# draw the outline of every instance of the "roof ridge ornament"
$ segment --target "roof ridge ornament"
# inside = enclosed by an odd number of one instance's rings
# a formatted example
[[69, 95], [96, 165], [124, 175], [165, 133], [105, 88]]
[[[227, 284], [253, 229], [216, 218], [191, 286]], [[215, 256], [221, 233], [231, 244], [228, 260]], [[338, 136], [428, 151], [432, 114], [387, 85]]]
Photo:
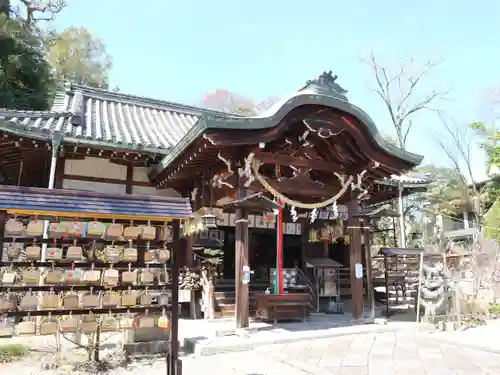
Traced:
[[82, 91], [77, 89], [74, 93], [73, 97], [73, 101], [70, 109], [71, 117], [70, 121], [73, 126], [82, 126], [83, 124], [84, 101], [84, 95]]
[[313, 91], [319, 94], [335, 97], [343, 100], [348, 101], [347, 95], [346, 97], [345, 93], [349, 92], [339, 85], [336, 81], [338, 76], [333, 74], [331, 70], [327, 72], [325, 70], [321, 75], [314, 79], [307, 81], [304, 87], [299, 90], [300, 91], [308, 90]]

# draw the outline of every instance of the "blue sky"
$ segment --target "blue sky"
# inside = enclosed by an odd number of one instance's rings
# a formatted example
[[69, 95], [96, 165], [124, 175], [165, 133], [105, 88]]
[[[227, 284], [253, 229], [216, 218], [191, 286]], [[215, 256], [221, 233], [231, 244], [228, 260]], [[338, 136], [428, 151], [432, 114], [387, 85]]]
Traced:
[[[84, 26], [105, 41], [114, 62], [110, 83], [120, 87], [122, 92], [187, 103], [197, 103], [205, 92], [226, 88], [257, 100], [273, 95], [282, 96], [290, 93], [325, 70], [333, 70], [339, 77], [338, 82], [347, 89], [349, 100], [364, 109], [375, 121], [380, 130], [385, 133], [391, 132], [387, 114], [380, 100], [368, 88], [374, 83], [369, 67], [360, 61], [373, 50], [381, 61], [397, 66], [401, 58], [411, 56], [421, 61], [443, 57], [445, 62], [426, 80], [422, 89], [440, 88], [452, 90], [448, 100], [438, 106], [460, 123], [482, 118], [485, 90], [500, 84], [500, 53], [496, 52], [500, 30], [500, 2], [481, 0], [473, 2], [465, 0], [422, 0], [414, 3], [391, 0], [369, 1], [353, 0], [340, 2], [332, 0], [285, 1], [281, 0], [244, 2], [224, 0], [197, 1], [147, 0], [140, 2], [113, 0], [70, 0], [70, 6], [58, 18], [57, 27]], [[426, 162], [442, 164], [445, 159], [430, 134], [440, 127], [434, 114], [419, 116], [408, 149], [426, 155]], [[474, 159], [478, 170], [482, 167], [483, 161], [478, 152]]]

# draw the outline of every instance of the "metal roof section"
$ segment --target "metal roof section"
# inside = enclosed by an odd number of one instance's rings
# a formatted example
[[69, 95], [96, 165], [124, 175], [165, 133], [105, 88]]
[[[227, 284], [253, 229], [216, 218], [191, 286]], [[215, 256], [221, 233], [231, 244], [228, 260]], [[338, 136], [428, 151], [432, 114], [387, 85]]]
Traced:
[[391, 256], [418, 256], [425, 251], [421, 248], [381, 248], [379, 252], [380, 255]]
[[377, 207], [368, 207], [364, 209], [360, 212], [352, 216], [359, 217], [365, 217], [374, 219], [378, 218], [387, 217], [399, 217], [398, 213], [392, 209], [390, 204], [384, 204]]
[[329, 258], [324, 257], [321, 257], [317, 258], [311, 258], [306, 261], [306, 266], [312, 268], [339, 268], [344, 266], [340, 263], [336, 261]]
[[271, 199], [267, 198], [262, 192], [258, 192], [249, 195], [245, 197], [229, 201], [231, 202], [224, 203], [224, 207], [233, 208], [246, 208], [251, 212], [255, 212], [260, 213], [271, 210], [280, 208], [279, 204]]
[[175, 146], [204, 114], [209, 113], [216, 115], [225, 116], [223, 112], [211, 111], [196, 107], [131, 95], [127, 95], [68, 83], [63, 91], [57, 93], [51, 111], [37, 112], [0, 109], [0, 129], [45, 140], [58, 135], [68, 142], [100, 146], [117, 147], [133, 150], [141, 150], [167, 154], [170, 149]]
[[244, 117], [224, 116], [209, 114], [204, 115], [186, 134], [172, 150], [159, 164], [152, 169], [151, 174], [153, 178], [166, 168], [193, 142], [208, 130], [227, 129], [248, 130], [267, 129], [278, 125], [285, 115], [295, 108], [306, 105], [321, 105], [337, 109], [353, 116], [359, 120], [368, 130], [376, 143], [381, 149], [389, 154], [415, 165], [419, 165], [423, 159], [423, 156], [406, 151], [395, 146], [384, 140], [378, 131], [374, 122], [362, 109], [348, 102], [346, 95], [346, 90], [336, 83], [337, 76], [332, 76], [332, 71], [324, 73], [316, 79], [308, 81], [302, 89], [283, 99], [259, 116]]
[[421, 175], [405, 174], [400, 175], [392, 175], [388, 178], [381, 180], [376, 181], [377, 184], [393, 186], [398, 186], [398, 184], [402, 184], [402, 186], [406, 188], [419, 187], [425, 187], [433, 182], [426, 177]]
[[96, 194], [91, 192], [61, 189], [27, 188], [0, 185], [0, 210], [14, 214], [63, 216], [84, 218], [109, 217], [133, 219], [135, 217], [139, 220], [152, 220], [165, 221], [169, 219], [184, 219], [192, 216], [192, 211], [189, 200], [185, 198], [132, 195]]

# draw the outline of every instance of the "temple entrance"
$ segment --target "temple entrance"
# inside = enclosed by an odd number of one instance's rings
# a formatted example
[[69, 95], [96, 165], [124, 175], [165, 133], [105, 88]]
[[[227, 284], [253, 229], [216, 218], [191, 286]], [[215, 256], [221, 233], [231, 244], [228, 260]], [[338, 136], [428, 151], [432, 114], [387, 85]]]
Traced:
[[284, 265], [283, 263], [284, 268], [300, 268], [303, 261], [302, 256], [302, 242], [300, 236], [284, 235], [284, 243], [283, 247], [284, 259]]
[[339, 241], [334, 243], [330, 243], [328, 246], [328, 257], [333, 260], [341, 264], [345, 268], [349, 268], [350, 264], [349, 261], [349, 247], [343, 241]]
[[[249, 266], [254, 272], [252, 280], [270, 282], [270, 269], [276, 267], [276, 250], [277, 232], [273, 229], [267, 229], [251, 228], [249, 231]], [[233, 279], [235, 274], [235, 231], [234, 227], [220, 227], [224, 232], [224, 250], [222, 271], [220, 277], [226, 279]], [[284, 235], [284, 249], [283, 266], [286, 268], [300, 267], [302, 263], [301, 236], [291, 235]]]
[[235, 271], [235, 264], [236, 260], [235, 255], [235, 227], [222, 227], [221, 229], [225, 232], [224, 241], [223, 269], [222, 273], [221, 278], [228, 279], [234, 279]]
[[250, 232], [251, 239], [250, 244], [250, 266], [254, 271], [254, 280], [263, 280], [270, 281], [269, 269], [275, 267], [276, 261], [276, 244], [277, 238], [275, 230], [263, 229], [256, 229]]

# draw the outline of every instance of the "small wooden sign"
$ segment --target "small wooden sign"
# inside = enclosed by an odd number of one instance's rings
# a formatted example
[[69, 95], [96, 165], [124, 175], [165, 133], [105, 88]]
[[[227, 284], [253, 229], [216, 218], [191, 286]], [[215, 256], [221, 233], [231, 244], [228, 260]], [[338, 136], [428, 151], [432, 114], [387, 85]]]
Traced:
[[248, 215], [248, 227], [251, 228], [255, 227], [255, 216], [253, 215]]

